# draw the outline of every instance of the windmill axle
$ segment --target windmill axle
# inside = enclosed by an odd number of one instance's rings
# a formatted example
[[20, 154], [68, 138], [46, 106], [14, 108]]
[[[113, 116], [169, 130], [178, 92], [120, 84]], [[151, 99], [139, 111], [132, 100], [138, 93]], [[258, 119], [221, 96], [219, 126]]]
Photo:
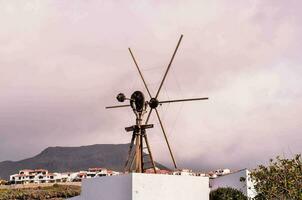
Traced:
[[155, 98], [151, 98], [149, 102], [149, 106], [153, 109], [157, 108], [159, 104], [159, 101]]

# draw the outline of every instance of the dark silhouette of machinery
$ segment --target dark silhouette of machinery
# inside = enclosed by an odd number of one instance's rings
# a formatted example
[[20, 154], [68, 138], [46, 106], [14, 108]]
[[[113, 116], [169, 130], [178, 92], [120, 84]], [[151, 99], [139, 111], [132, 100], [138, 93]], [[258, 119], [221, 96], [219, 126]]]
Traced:
[[[152, 96], [141, 71], [135, 58], [130, 48], [128, 49], [141, 78], [144, 84], [146, 90], [150, 99], [146, 102], [144, 94], [140, 91], [135, 91], [129, 99], [122, 93], [118, 94], [116, 98], [120, 102], [129, 101], [129, 104], [112, 106], [106, 107], [106, 109], [115, 108], [127, 107], [131, 107], [136, 117], [136, 124], [130, 127], [125, 128], [127, 132], [132, 132], [132, 137], [128, 154], [127, 160], [125, 164], [125, 171], [129, 172], [134, 171], [138, 173], [144, 173], [147, 168], [153, 168], [156, 174], [156, 167], [153, 158], [151, 150], [146, 132], [146, 129], [153, 128], [153, 124], [148, 124], [151, 114], [154, 110], [156, 114], [158, 120], [171, 156], [174, 166], [177, 169], [176, 161], [173, 155], [171, 147], [169, 142], [161, 119], [157, 107], [160, 105], [168, 103], [181, 102], [188, 101], [207, 100], [209, 97], [201, 98], [182, 99], [172, 100], [168, 100], [162, 101], [157, 99], [159, 95], [177, 51], [183, 37], [183, 35], [181, 35], [164, 75], [159, 87], [155, 96]], [[146, 120], [143, 123], [144, 116], [148, 113]], [[145, 149], [148, 151], [147, 153], [143, 150]], [[147, 166], [149, 162], [151, 165]], [[146, 158], [149, 157], [149, 160]]]

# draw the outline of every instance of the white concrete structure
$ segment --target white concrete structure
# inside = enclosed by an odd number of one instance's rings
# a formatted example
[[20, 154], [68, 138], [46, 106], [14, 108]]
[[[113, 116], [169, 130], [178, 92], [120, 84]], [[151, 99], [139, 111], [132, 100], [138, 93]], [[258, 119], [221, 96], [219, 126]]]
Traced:
[[178, 176], [159, 174], [145, 174], [134, 173], [117, 176], [105, 177], [99, 177], [83, 180], [82, 185], [82, 191], [81, 196], [72, 198], [72, 200], [208, 200], [210, 190], [208, 177], [186, 176]]
[[212, 179], [210, 179], [210, 186], [211, 190], [214, 190], [220, 188], [224, 188], [228, 187], [233, 188], [239, 190], [244, 194], [250, 199], [254, 198], [256, 196], [256, 192], [254, 188], [254, 185], [250, 177], [250, 173], [247, 169], [243, 169], [238, 171], [223, 175], [217, 177]]

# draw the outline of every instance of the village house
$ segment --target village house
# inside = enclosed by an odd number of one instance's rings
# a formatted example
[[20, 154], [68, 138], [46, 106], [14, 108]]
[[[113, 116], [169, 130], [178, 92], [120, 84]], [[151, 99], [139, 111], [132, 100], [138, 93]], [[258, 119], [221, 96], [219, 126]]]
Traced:
[[14, 184], [18, 184], [37, 183], [55, 183], [58, 175], [57, 173], [49, 173], [48, 170], [42, 169], [37, 169], [33, 170], [29, 169], [23, 169], [25, 170], [20, 170], [18, 174], [11, 175], [10, 178], [10, 182]]
[[187, 176], [195, 176], [195, 174], [192, 170], [186, 169], [180, 169], [182, 170], [177, 170], [172, 172], [172, 175], [176, 175]]
[[106, 176], [110, 176], [117, 175], [121, 174], [121, 172], [118, 172], [104, 168], [89, 168], [88, 171], [82, 171], [78, 172], [77, 177], [76, 176], [75, 181], [81, 181], [82, 179], [98, 177]]
[[214, 171], [212, 171], [208, 173], [209, 177], [214, 178], [218, 177], [219, 176], [225, 175], [231, 173], [231, 170], [229, 169], [218, 169]]
[[[156, 168], [156, 174], [163, 174], [172, 175], [189, 176], [204, 176], [202, 177], [206, 176], [206, 174], [201, 172], [193, 172], [192, 170], [186, 169], [181, 169], [173, 171], [162, 169]], [[152, 168], [148, 169], [144, 172], [150, 174], [154, 174], [154, 169]]]
[[36, 170], [28, 169], [20, 170], [18, 174], [11, 175], [10, 178], [10, 183], [13, 184], [21, 184], [38, 183], [36, 184], [45, 183], [54, 183], [67, 182], [82, 181], [82, 179], [91, 178], [98, 176], [109, 176], [118, 175], [121, 173], [104, 168], [90, 168], [86, 171], [73, 172], [55, 173], [51, 173], [47, 170], [43, 169], [34, 169]]
[[[166, 174], [171, 175], [172, 172], [168, 170], [162, 170], [158, 168], [156, 168], [156, 174]], [[150, 174], [154, 174], [154, 169], [152, 168], [148, 169], [144, 172]]]

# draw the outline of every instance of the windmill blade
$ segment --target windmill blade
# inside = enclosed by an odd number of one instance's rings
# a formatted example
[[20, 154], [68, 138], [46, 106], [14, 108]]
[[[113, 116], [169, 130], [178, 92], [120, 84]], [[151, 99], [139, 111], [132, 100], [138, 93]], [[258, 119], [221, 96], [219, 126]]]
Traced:
[[138, 71], [143, 82], [146, 89], [148, 93], [150, 98], [152, 98], [151, 94], [149, 90], [145, 80], [140, 69], [134, 56], [130, 48], [128, 48], [129, 51], [133, 60]]
[[128, 107], [131, 105], [118, 105], [114, 106], [109, 106], [105, 107], [106, 109], [119, 108], [124, 107]]
[[182, 34], [177, 44], [176, 49], [175, 49], [171, 59], [168, 66], [163, 78], [160, 85], [155, 97], [155, 99], [157, 98], [159, 94], [165, 80], [169, 70], [173, 61], [179, 46], [181, 41], [183, 37], [183, 36]]
[[207, 100], [210, 98], [206, 97], [204, 98], [197, 98], [185, 99], [171, 100], [163, 101], [159, 101], [159, 104], [170, 103], [178, 102], [193, 101], [203, 100]]
[[168, 147], [171, 157], [172, 158], [175, 169], [177, 169], [177, 166], [172, 152], [167, 136], [165, 130], [163, 126], [163, 124], [160, 117], [157, 109], [155, 107], [156, 114], [158, 119], [163, 133]]

